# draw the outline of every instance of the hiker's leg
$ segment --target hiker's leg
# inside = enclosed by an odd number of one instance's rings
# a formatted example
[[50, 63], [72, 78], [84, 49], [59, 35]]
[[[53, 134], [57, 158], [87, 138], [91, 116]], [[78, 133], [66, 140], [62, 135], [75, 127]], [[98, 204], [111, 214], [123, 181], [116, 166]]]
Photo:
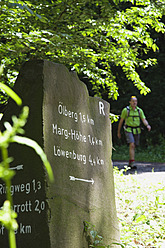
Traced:
[[129, 154], [130, 160], [134, 160], [135, 154], [135, 146], [134, 142], [135, 144], [134, 135], [131, 133], [133, 132], [125, 132], [127, 142], [129, 146]]
[[137, 169], [136, 165], [134, 165], [135, 159], [135, 143], [131, 142], [129, 145], [129, 157], [130, 155], [129, 163], [129, 167], [132, 169]]
[[134, 166], [135, 156], [135, 145], [134, 134], [133, 136], [132, 132], [125, 132], [127, 142], [129, 145], [129, 162], [128, 166], [132, 168], [136, 168], [136, 166]]
[[129, 145], [129, 157], [131, 161], [134, 161], [135, 159], [135, 145], [132, 141]]

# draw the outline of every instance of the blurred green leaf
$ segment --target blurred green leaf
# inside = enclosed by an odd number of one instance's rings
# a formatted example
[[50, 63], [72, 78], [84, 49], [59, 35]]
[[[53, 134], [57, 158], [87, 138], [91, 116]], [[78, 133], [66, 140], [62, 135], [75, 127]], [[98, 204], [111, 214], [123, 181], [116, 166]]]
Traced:
[[4, 180], [4, 181], [11, 180], [12, 177], [14, 176], [15, 172], [10, 170], [11, 169], [7, 169], [1, 166], [1, 163], [0, 166], [0, 178]]
[[0, 84], [0, 89], [6, 92], [8, 96], [10, 96], [18, 105], [22, 105], [22, 101], [20, 97], [10, 88], [6, 85], [1, 83]]
[[47, 159], [47, 156], [46, 155], [40, 146], [34, 141], [30, 139], [25, 137], [15, 136], [11, 139], [11, 142], [14, 142], [28, 146], [34, 149], [37, 154], [39, 155], [45, 166], [49, 176], [51, 182], [55, 181], [54, 180], [54, 178], [51, 166]]
[[0, 210], [0, 221], [7, 229], [16, 230], [18, 227], [18, 225], [15, 219], [17, 216], [17, 214], [13, 211], [11, 209], [11, 205], [10, 201], [6, 200], [3, 205], [2, 210]]

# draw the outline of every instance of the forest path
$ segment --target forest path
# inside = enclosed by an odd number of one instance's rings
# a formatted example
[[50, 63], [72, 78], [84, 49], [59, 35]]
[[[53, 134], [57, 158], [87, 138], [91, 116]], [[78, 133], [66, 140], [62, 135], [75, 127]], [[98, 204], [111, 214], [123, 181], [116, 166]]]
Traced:
[[[163, 174], [165, 179], [165, 163], [159, 163], [143, 162], [135, 162], [135, 164], [134, 165], [138, 168], [136, 169], [130, 169], [125, 173], [123, 174], [147, 174], [146, 176], [148, 175], [155, 174], [155, 176], [158, 175], [160, 176], [161, 174], [163, 177]], [[115, 166], [119, 168], [119, 170], [126, 168], [123, 166], [128, 166], [128, 162], [126, 161], [113, 161], [113, 165], [115, 168]]]

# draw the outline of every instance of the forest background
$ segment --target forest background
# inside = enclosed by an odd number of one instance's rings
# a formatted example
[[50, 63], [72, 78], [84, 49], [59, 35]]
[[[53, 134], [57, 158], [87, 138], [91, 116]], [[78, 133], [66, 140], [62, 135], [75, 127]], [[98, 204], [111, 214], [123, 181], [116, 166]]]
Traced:
[[[152, 133], [147, 133], [145, 129], [141, 144], [150, 145], [160, 144], [165, 138], [164, 118], [165, 112], [165, 99], [164, 95], [165, 89], [165, 49], [164, 45], [165, 39], [165, 5], [164, 0], [95, 0], [81, 0], [77, 1], [73, 0], [45, 0], [41, 1], [37, 0], [22, 1], [16, 0], [11, 0], [7, 1], [0, 1], [0, 60], [3, 67], [3, 75], [0, 77], [2, 82], [12, 87], [23, 63], [30, 59], [47, 59], [57, 63], [61, 63], [67, 66], [71, 71], [77, 71], [79, 77], [87, 86], [91, 96], [98, 96], [108, 101], [111, 105], [111, 113], [120, 115], [122, 108], [128, 105], [129, 99], [132, 94], [138, 96], [138, 105], [143, 109], [152, 128]], [[116, 139], [117, 127], [118, 123], [113, 123], [113, 145], [124, 144], [124, 138], [120, 141]], [[1, 91], [0, 98], [0, 109], [2, 113], [6, 105], [7, 97], [3, 91]]]

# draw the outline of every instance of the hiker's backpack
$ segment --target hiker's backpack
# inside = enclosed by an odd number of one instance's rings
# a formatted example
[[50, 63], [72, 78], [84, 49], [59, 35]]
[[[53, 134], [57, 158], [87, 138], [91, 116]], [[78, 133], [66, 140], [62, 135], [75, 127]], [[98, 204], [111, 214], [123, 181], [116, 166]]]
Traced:
[[138, 116], [130, 116], [130, 107], [129, 106], [125, 107], [127, 108], [127, 118], [130, 117], [132, 117], [134, 119], [136, 117], [136, 118], [139, 117], [141, 121], [140, 113], [140, 110], [137, 106], [138, 113], [139, 115]]
[[[130, 107], [128, 106], [126, 107], [127, 111], [127, 119], [128, 117], [132, 117], [134, 121], [134, 118], [136, 117], [137, 118], [138, 116], [141, 121], [140, 113], [140, 110], [137, 106], [138, 114], [140, 115], [136, 116], [131, 116], [133, 115], [130, 116]], [[141, 128], [141, 126], [140, 125], [135, 127], [129, 126], [125, 124], [124, 127], [125, 130], [127, 127], [131, 128], [132, 132], [133, 133], [134, 133], [133, 130], [136, 129], [136, 133], [138, 134], [138, 128], [142, 129]]]

